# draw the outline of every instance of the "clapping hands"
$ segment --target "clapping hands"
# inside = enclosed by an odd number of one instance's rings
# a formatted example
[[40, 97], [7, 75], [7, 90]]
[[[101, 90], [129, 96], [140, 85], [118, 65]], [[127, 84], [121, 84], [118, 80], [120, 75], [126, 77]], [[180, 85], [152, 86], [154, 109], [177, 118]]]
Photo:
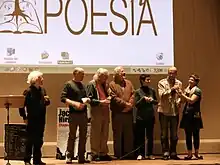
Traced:
[[86, 105], [79, 102], [75, 104], [75, 107], [79, 110], [84, 110]]
[[47, 95], [43, 97], [45, 98], [44, 99], [47, 101], [49, 100], [49, 96]]
[[154, 98], [145, 96], [144, 98], [146, 102], [152, 102], [154, 100], [152, 99]]
[[108, 99], [104, 99], [106, 100], [100, 100], [100, 103], [103, 104], [110, 104], [110, 100]]
[[181, 88], [177, 85], [174, 85], [171, 89], [173, 91], [177, 91]]
[[179, 89], [177, 90], [176, 91], [179, 96], [181, 96], [183, 95], [183, 91], [181, 89]]
[[85, 104], [89, 104], [91, 102], [90, 98], [82, 98], [83, 103]]

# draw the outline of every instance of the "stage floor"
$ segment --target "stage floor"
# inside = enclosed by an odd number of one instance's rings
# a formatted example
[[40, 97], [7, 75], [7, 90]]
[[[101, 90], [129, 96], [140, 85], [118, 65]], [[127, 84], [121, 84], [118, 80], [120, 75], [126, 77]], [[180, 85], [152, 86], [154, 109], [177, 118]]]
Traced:
[[[114, 165], [144, 165], [148, 164], [155, 165], [220, 165], [220, 154], [214, 154], [212, 155], [206, 154], [202, 156], [204, 156], [204, 160], [189, 160], [191, 161], [180, 160], [176, 161], [172, 160], [165, 161], [158, 158], [159, 159], [153, 160], [144, 160], [140, 161], [134, 160], [126, 160], [106, 162], [94, 162], [89, 164], [91, 164]], [[54, 158], [43, 158], [43, 161], [49, 165], [65, 165], [65, 160], [57, 160]], [[22, 165], [25, 164], [21, 161], [10, 161], [11, 165]], [[0, 165], [2, 165], [6, 164], [6, 161], [2, 159], [0, 159]], [[179, 157], [183, 158], [184, 156], [182, 155]], [[76, 164], [75, 162], [74, 164]]]

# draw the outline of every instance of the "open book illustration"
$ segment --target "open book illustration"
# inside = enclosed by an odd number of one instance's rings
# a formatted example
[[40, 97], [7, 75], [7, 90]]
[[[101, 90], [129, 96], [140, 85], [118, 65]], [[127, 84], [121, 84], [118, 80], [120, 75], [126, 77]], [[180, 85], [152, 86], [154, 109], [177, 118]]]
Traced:
[[36, 8], [37, 6], [37, 0], [1, 0], [0, 3], [0, 33], [16, 33], [14, 34], [28, 33], [43, 34], [42, 26], [41, 25]]

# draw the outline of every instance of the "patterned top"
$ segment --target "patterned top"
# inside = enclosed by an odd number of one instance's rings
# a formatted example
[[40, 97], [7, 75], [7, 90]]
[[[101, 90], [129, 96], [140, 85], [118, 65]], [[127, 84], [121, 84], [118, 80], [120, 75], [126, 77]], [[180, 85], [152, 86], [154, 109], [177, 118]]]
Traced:
[[182, 87], [182, 82], [176, 79], [174, 84], [171, 84], [169, 83], [167, 78], [160, 80], [158, 84], [159, 101], [158, 108], [158, 112], [162, 113], [167, 116], [175, 116], [179, 114], [180, 104], [180, 97], [175, 91], [173, 92], [172, 93], [171, 88], [175, 85], [179, 86], [180, 90]]

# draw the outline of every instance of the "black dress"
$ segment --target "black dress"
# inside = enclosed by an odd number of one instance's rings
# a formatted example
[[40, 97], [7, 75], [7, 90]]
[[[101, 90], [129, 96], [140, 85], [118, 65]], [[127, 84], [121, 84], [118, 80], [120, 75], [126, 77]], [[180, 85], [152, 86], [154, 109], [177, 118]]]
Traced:
[[[180, 123], [180, 128], [185, 129], [190, 129], [194, 130], [197, 129], [201, 129], [203, 128], [203, 124], [202, 119], [200, 108], [201, 97], [202, 93], [200, 89], [196, 86], [194, 92], [191, 94], [194, 94], [198, 96], [199, 98], [196, 102], [192, 104], [186, 103], [183, 112], [182, 119]], [[188, 95], [189, 97], [189, 94]]]

